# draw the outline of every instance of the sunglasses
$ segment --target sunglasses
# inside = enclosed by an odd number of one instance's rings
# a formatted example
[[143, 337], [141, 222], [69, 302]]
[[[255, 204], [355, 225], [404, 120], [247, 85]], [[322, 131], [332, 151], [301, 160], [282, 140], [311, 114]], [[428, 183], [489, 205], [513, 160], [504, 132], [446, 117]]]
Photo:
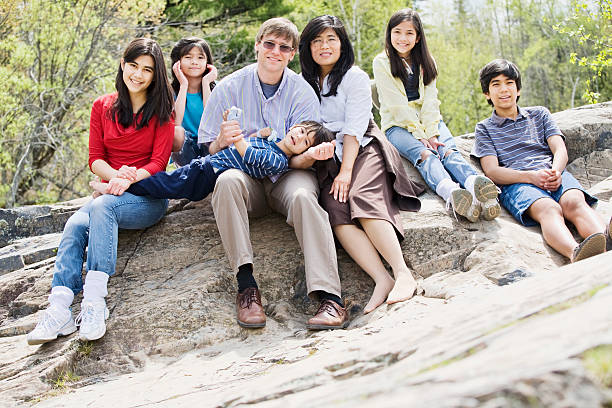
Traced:
[[287, 45], [279, 44], [276, 43], [272, 41], [263, 41], [262, 44], [265, 49], [269, 50], [273, 50], [278, 45], [280, 52], [286, 54], [291, 52], [295, 49], [294, 48]]

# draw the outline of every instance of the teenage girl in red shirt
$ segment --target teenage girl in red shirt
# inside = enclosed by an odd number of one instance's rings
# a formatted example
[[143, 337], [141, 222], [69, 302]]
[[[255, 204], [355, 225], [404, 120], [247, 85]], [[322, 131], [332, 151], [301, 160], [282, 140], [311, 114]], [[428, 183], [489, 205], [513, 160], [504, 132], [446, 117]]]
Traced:
[[[105, 322], [109, 314], [105, 301], [108, 277], [114, 274], [117, 255], [118, 229], [142, 229], [153, 225], [163, 217], [168, 204], [167, 200], [135, 196], [125, 191], [131, 184], [164, 170], [171, 151], [174, 129], [172, 91], [168, 81], [164, 60], [160, 47], [153, 39], [138, 38], [130, 43], [121, 58], [115, 84], [117, 92], [97, 98], [93, 105], [90, 122], [89, 165], [92, 172], [109, 184], [111, 194], [97, 196], [69, 218], [65, 226], [57, 254], [48, 308], [41, 313], [37, 327], [27, 335], [28, 344], [41, 344], [74, 332], [79, 324], [79, 337], [84, 340], [96, 340], [103, 336], [106, 330]], [[83, 299], [78, 317], [74, 322], [70, 308], [74, 297], [83, 289]], [[83, 285], [82, 268], [85, 249], [87, 249], [87, 274]]]

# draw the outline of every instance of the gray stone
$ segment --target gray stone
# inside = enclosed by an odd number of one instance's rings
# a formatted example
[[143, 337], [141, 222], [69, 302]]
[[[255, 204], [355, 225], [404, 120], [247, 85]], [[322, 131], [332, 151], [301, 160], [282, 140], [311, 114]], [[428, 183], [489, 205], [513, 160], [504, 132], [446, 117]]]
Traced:
[[555, 113], [552, 116], [566, 138], [566, 144], [568, 152], [569, 160], [571, 162], [580, 157], [584, 157], [596, 151], [612, 148], [612, 101], [593, 105], [588, 105], [577, 108]]
[[86, 197], [67, 202], [50, 205], [40, 206], [28, 206], [11, 209], [0, 209], [0, 248], [5, 246], [17, 239], [39, 235], [61, 232], [65, 223], [69, 217], [90, 198]]
[[[612, 344], [612, 277], [609, 266], [612, 254], [604, 254], [572, 265], [544, 243], [539, 227], [521, 227], [504, 209], [498, 219], [473, 224], [450, 214], [441, 199], [429, 190], [422, 197], [423, 207], [419, 213], [403, 213], [404, 257], [418, 279], [418, 295], [408, 302], [382, 306], [366, 316], [361, 313], [374, 286], [370, 278], [353, 263], [342, 249], [337, 252], [345, 302], [352, 314], [349, 329], [327, 332], [307, 332], [305, 322], [318, 306], [306, 296], [303, 257], [292, 229], [278, 213], [251, 220], [256, 275], [268, 318], [265, 329], [244, 330], [235, 323], [235, 280], [228, 268], [209, 200], [196, 203], [172, 201], [167, 216], [156, 225], [143, 231], [120, 231], [116, 273], [109, 281], [108, 305], [111, 312], [106, 335], [94, 343], [81, 343], [74, 334], [42, 346], [27, 346], [25, 337], [46, 305], [53, 272], [54, 253], [61, 228], [49, 236], [49, 226], [79, 207], [71, 204], [14, 210], [0, 227], [37, 236], [13, 241], [0, 250], [0, 257], [19, 256], [23, 265], [0, 276], [0, 406], [25, 406], [37, 401], [36, 406], [233, 406], [253, 404], [260, 406], [487, 406], [600, 406], [610, 402], [609, 392], [587, 372], [579, 356], [599, 344]], [[577, 178], [589, 180], [588, 188], [602, 198], [596, 210], [604, 217], [612, 216], [612, 186], [607, 151], [602, 148], [575, 162]], [[474, 138], [456, 138], [462, 154], [468, 155]], [[421, 178], [412, 166], [405, 164], [412, 177]], [[79, 312], [79, 295], [72, 306], [75, 314]], [[46, 223], [39, 228], [33, 228], [37, 219]], [[610, 109], [609, 103], [596, 109]]]

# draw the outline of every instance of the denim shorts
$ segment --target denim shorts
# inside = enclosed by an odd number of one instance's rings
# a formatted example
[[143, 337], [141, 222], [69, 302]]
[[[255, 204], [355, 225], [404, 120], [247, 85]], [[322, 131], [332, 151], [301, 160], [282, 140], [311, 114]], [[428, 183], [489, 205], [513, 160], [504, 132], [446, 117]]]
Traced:
[[592, 205], [597, 202], [597, 198], [587, 193], [575, 177], [568, 171], [562, 172], [562, 183], [558, 190], [554, 191], [550, 191], [544, 190], [532, 184], [526, 183], [519, 183], [501, 186], [500, 202], [520, 223], [526, 226], [534, 226], [539, 224], [527, 214], [528, 208], [537, 200], [541, 198], [550, 198], [558, 202], [563, 194], [572, 189], [577, 189], [583, 192], [587, 204]]

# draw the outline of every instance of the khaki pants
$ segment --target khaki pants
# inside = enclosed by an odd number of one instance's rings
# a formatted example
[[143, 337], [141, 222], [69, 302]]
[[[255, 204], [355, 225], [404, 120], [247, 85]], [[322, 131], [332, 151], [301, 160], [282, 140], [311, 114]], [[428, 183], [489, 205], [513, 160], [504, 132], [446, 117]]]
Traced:
[[284, 174], [274, 184], [268, 179], [254, 179], [239, 170], [231, 169], [221, 174], [216, 183], [212, 198], [212, 204], [218, 228], [232, 271], [237, 272], [240, 265], [253, 262], [253, 254], [250, 238], [248, 215], [261, 216], [273, 210], [286, 216], [286, 222], [293, 227], [305, 258], [305, 273], [308, 293], [319, 290], [340, 296], [340, 285], [334, 241], [327, 214], [318, 203], [318, 186], [314, 173], [306, 170], [292, 170]]

